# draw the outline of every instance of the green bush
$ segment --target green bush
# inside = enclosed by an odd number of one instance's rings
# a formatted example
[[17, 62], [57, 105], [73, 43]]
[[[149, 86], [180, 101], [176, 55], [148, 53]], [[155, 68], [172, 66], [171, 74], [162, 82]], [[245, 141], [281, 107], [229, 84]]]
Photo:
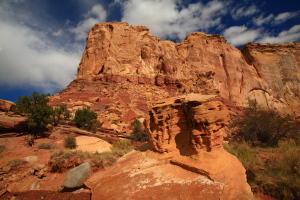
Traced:
[[146, 130], [142, 128], [142, 125], [140, 121], [138, 120], [133, 120], [135, 121], [131, 122], [131, 126], [133, 126], [133, 128], [134, 128], [132, 133], [131, 134], [131, 139], [135, 141], [146, 142], [144, 141], [149, 141], [149, 135]]
[[67, 137], [67, 138], [64, 139], [64, 146], [67, 148], [71, 149], [75, 149], [77, 145], [76, 140], [76, 139], [73, 134], [69, 134]]
[[52, 120], [51, 116], [53, 112], [52, 108], [46, 104], [50, 101], [49, 100], [48, 96], [50, 96], [50, 94], [40, 94], [37, 92], [33, 92], [31, 96], [19, 96], [15, 106], [11, 109], [15, 112], [20, 114], [24, 113], [28, 115], [28, 120], [27, 124], [29, 129], [30, 130], [35, 134], [42, 131], [46, 126], [48, 124], [52, 122]]
[[65, 104], [58, 104], [60, 105], [56, 105], [53, 109], [53, 113], [52, 116], [54, 125], [57, 125], [62, 123], [69, 119], [71, 115], [71, 113], [67, 108]]
[[244, 115], [240, 118], [236, 119], [232, 125], [236, 130], [234, 134], [237, 140], [242, 141], [242, 140], [249, 141], [254, 145], [256, 141], [258, 141], [272, 147], [276, 146], [281, 139], [289, 137], [293, 137], [297, 135], [295, 132], [294, 127], [295, 122], [289, 115], [283, 116], [274, 110], [268, 109], [263, 109], [259, 107], [256, 101], [249, 100], [249, 106], [246, 110]]
[[97, 120], [97, 113], [94, 112], [89, 109], [91, 108], [82, 108], [84, 109], [80, 109], [75, 112], [75, 116], [73, 120], [76, 124], [77, 127], [90, 131], [96, 131], [98, 125]]

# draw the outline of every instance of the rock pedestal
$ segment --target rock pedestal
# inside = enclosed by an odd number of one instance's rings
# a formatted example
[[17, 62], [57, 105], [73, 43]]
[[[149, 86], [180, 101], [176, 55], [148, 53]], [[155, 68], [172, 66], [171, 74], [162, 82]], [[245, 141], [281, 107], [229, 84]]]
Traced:
[[166, 199], [220, 199], [224, 200], [247, 199], [255, 199], [248, 184], [247, 185], [245, 170], [239, 160], [234, 156], [225, 151], [222, 146], [223, 138], [223, 128], [229, 119], [229, 112], [226, 107], [220, 102], [216, 96], [212, 95], [190, 94], [167, 99], [156, 103], [150, 111], [148, 116], [145, 121], [145, 126], [148, 130], [150, 134], [151, 146], [147, 151], [134, 151], [121, 158], [116, 165], [105, 171], [93, 175], [84, 183], [92, 189], [92, 199], [103, 199], [107, 198], [116, 199], [139, 199], [143, 198]]

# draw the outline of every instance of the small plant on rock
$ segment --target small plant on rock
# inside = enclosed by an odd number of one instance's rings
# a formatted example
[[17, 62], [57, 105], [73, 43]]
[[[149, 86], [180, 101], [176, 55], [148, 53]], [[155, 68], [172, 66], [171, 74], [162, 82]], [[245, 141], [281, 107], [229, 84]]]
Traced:
[[134, 128], [132, 133], [131, 134], [131, 139], [135, 141], [137, 141], [144, 142], [149, 140], [149, 135], [145, 129], [141, 127], [143, 126], [142, 125], [140, 121], [138, 120], [133, 120], [135, 121], [131, 122], [131, 126], [133, 126], [133, 128]]
[[70, 134], [66, 137], [68, 138], [65, 138], [64, 142], [64, 146], [67, 148], [71, 149], [75, 149], [77, 145], [76, 143], [76, 139], [73, 134]]
[[113, 154], [116, 154], [121, 156], [129, 152], [133, 149], [133, 146], [131, 145], [131, 141], [126, 139], [125, 140], [121, 140], [112, 144], [112, 148], [111, 149]]
[[33, 135], [28, 135], [24, 138], [25, 142], [25, 146], [32, 147], [34, 143], [35, 136]]

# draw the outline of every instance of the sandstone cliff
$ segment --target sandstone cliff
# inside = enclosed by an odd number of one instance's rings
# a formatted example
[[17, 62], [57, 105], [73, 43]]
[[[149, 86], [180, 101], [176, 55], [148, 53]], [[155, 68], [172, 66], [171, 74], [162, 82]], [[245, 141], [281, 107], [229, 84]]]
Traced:
[[130, 108], [137, 116], [143, 116], [152, 106], [154, 101], [164, 98], [192, 92], [203, 94], [212, 94], [217, 95], [232, 102], [238, 106], [246, 106], [249, 98], [255, 99], [264, 106], [275, 108], [280, 111], [300, 115], [300, 63], [300, 43], [270, 45], [254, 44], [247, 44], [240, 50], [226, 43], [225, 39], [218, 35], [209, 35], [199, 32], [189, 34], [182, 42], [178, 43], [159, 39], [149, 33], [149, 28], [142, 26], [130, 26], [126, 23], [108, 22], [95, 25], [88, 33], [85, 49], [80, 62], [76, 79], [65, 89], [59, 94], [52, 96], [51, 106], [62, 102], [67, 104], [69, 109], [75, 110], [84, 106], [89, 106], [98, 113], [103, 123], [109, 118], [113, 120], [119, 120], [124, 117]]

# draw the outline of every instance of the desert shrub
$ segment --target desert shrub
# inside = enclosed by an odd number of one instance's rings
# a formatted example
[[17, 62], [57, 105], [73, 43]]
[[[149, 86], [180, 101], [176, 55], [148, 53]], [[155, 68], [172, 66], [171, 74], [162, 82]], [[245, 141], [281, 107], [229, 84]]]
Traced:
[[69, 134], [64, 140], [64, 146], [67, 148], [71, 149], [75, 149], [77, 145], [76, 140], [76, 139], [73, 134]]
[[92, 163], [93, 163], [99, 168], [103, 168], [108, 167], [112, 165], [116, 162], [117, 158], [117, 157], [114, 153], [110, 152], [103, 152], [101, 153], [96, 153], [91, 155], [91, 157]]
[[246, 169], [247, 181], [248, 179], [249, 184], [253, 184], [253, 183], [255, 180], [255, 167], [259, 165], [261, 163], [260, 162], [257, 157], [256, 154], [246, 142], [241, 142], [243, 143], [234, 143], [231, 148], [228, 144], [223, 144], [224, 149], [238, 158]]
[[67, 120], [69, 120], [70, 116], [71, 116], [71, 112], [68, 110], [67, 109], [66, 105], [64, 104], [58, 104], [60, 105], [56, 105], [53, 109], [53, 112], [52, 116], [54, 125], [57, 125], [63, 123]]
[[290, 116], [286, 115], [287, 116], [280, 115], [277, 111], [269, 109], [263, 109], [259, 107], [256, 101], [249, 100], [249, 106], [246, 110], [244, 115], [240, 118], [236, 119], [232, 125], [236, 130], [234, 134], [237, 140], [243, 140], [252, 142], [254, 146], [256, 141], [260, 141], [268, 146], [276, 146], [281, 139], [289, 137], [293, 137], [296, 135], [294, 130], [294, 126], [295, 122]]
[[264, 191], [268, 192], [272, 196], [279, 199], [300, 199], [300, 147], [296, 145], [296, 143], [292, 140], [288, 140], [284, 141], [279, 141], [279, 148], [276, 149], [276, 154], [281, 155], [270, 159], [264, 166], [266, 170], [257, 177], [257, 183], [260, 184]]
[[138, 120], [133, 120], [135, 121], [131, 122], [131, 126], [133, 126], [133, 130], [131, 134], [131, 139], [135, 141], [141, 141], [139, 142], [149, 141], [149, 135], [146, 130], [142, 128], [142, 125], [140, 121]]
[[28, 116], [28, 121], [27, 123], [29, 130], [36, 134], [41, 131], [46, 127], [46, 125], [52, 122], [52, 120], [51, 116], [53, 112], [52, 108], [46, 104], [50, 101], [49, 100], [48, 96], [50, 96], [50, 94], [40, 94], [37, 92], [33, 92], [31, 96], [19, 96], [15, 106], [11, 109], [15, 112], [18, 113], [26, 113]]
[[[289, 200], [296, 199], [300, 199], [300, 148], [294, 140], [289, 139], [278, 142], [278, 147], [274, 148], [267, 148], [251, 147], [247, 145], [247, 143], [243, 142], [240, 144], [235, 142], [233, 145], [229, 146], [226, 144], [223, 145], [226, 150], [234, 155], [241, 161], [244, 166], [246, 170], [247, 178], [250, 185], [254, 188], [258, 188], [258, 191], [262, 192], [273, 197], [277, 199]], [[265, 162], [259, 161], [256, 155], [260, 152], [268, 153], [266, 154], [270, 157]]]
[[34, 135], [27, 135], [27, 137], [26, 135], [24, 139], [25, 143], [25, 146], [31, 146], [29, 147], [33, 146], [35, 137]]
[[7, 166], [14, 167], [15, 167], [26, 164], [27, 162], [25, 160], [17, 159], [19, 158], [15, 159], [14, 159], [7, 162]]
[[132, 147], [131, 142], [132, 141], [124, 139], [126, 140], [121, 140], [112, 144], [112, 148], [111, 149], [113, 154], [116, 154], [121, 156], [129, 152], [133, 149], [133, 145]]
[[97, 113], [94, 113], [96, 112], [90, 110], [90, 108], [82, 108], [84, 109], [80, 109], [75, 112], [75, 116], [73, 120], [76, 124], [77, 127], [90, 131], [94, 131], [96, 130], [98, 125], [97, 120]]
[[62, 172], [63, 167], [69, 165], [65, 165], [72, 157], [77, 156], [82, 160], [88, 159], [98, 168], [104, 168], [110, 166], [114, 163], [115, 163], [118, 157], [117, 153], [109, 152], [96, 153], [84, 152], [79, 150], [77, 151], [64, 150], [60, 150], [55, 152], [50, 156], [51, 162], [49, 162], [49, 164], [52, 170], [52, 172]]
[[38, 147], [40, 149], [51, 149], [56, 148], [54, 146], [49, 143], [40, 143]]

